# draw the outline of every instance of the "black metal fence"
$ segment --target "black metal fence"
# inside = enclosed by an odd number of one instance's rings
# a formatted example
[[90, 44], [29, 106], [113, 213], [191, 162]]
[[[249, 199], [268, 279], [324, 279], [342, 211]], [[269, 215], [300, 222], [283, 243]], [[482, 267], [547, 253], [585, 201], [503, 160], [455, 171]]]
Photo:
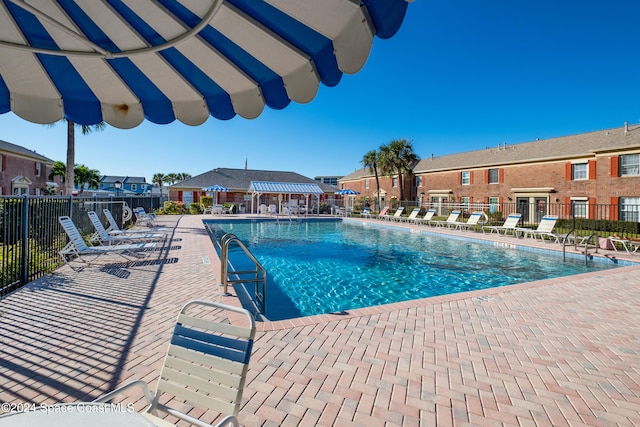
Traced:
[[109, 209], [120, 224], [127, 226], [127, 222], [123, 222], [123, 206], [142, 207], [148, 212], [157, 209], [162, 201], [159, 197], [84, 198], [79, 197], [39, 196], [1, 196], [0, 201], [0, 297], [58, 268], [62, 262], [58, 252], [67, 244], [67, 236], [58, 221], [58, 216], [70, 216], [82, 234], [87, 235], [93, 233], [93, 227], [86, 212], [93, 210], [101, 216], [104, 223], [103, 209]]

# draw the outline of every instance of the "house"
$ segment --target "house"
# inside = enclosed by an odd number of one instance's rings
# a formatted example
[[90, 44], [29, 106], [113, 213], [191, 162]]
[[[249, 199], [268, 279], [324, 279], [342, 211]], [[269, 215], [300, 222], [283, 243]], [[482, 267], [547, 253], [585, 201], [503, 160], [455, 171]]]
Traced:
[[[300, 200], [301, 204], [304, 197], [320, 192], [318, 196], [322, 200], [337, 191], [337, 187], [321, 183], [294, 172], [244, 169], [217, 168], [172, 185], [168, 187], [170, 200], [184, 202], [187, 206], [193, 202], [199, 202], [201, 197], [207, 195], [203, 188], [218, 185], [229, 189], [229, 191], [214, 194], [218, 203], [232, 203], [238, 207], [238, 211], [255, 212], [259, 205], [278, 205], [286, 199], [288, 203], [292, 200]], [[320, 190], [309, 189], [315, 193], [288, 193], [287, 190], [255, 191], [256, 183], [282, 183], [314, 185]]]
[[28, 149], [5, 141], [0, 140], [0, 181], [1, 195], [33, 195], [54, 194], [59, 191], [64, 191], [61, 184], [61, 178], [57, 177], [52, 181], [47, 180], [55, 161]]
[[[421, 204], [438, 207], [450, 203], [469, 207], [475, 204], [485, 207], [495, 206], [500, 210], [506, 204], [512, 204], [514, 209], [522, 214], [524, 222], [535, 222], [549, 210], [550, 204], [562, 205], [566, 215], [574, 213], [576, 217], [634, 221], [640, 221], [640, 125], [629, 126], [625, 123], [624, 127], [516, 144], [500, 144], [496, 147], [422, 159], [413, 168], [414, 176], [410, 183], [410, 196]], [[349, 175], [340, 180], [340, 184], [364, 193], [360, 188], [370, 188], [373, 177], [368, 171]], [[388, 176], [381, 180], [382, 191], [389, 192]]]
[[101, 178], [98, 190], [101, 192], [107, 191], [116, 194], [125, 195], [146, 195], [153, 191], [153, 183], [147, 183], [145, 177], [114, 176], [105, 175]]
[[[379, 173], [378, 177], [379, 187], [379, 192], [375, 176], [368, 168], [361, 168], [343, 177], [339, 180], [338, 187], [341, 189], [350, 189], [359, 192], [359, 197], [364, 198], [370, 201], [371, 205], [375, 210], [379, 211], [381, 207], [396, 203], [401, 199], [399, 178], [397, 175], [389, 176], [383, 175]], [[403, 182], [404, 200], [410, 200], [415, 198], [415, 189], [412, 185], [413, 180], [411, 176], [402, 176]], [[380, 206], [376, 206], [379, 201]]]

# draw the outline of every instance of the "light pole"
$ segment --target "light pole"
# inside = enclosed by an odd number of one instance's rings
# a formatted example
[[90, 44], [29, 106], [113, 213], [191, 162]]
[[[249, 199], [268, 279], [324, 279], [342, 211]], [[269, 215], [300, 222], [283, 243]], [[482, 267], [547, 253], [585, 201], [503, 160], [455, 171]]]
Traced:
[[122, 185], [120, 181], [115, 181], [114, 185], [116, 190], [116, 197], [118, 197], [121, 186]]

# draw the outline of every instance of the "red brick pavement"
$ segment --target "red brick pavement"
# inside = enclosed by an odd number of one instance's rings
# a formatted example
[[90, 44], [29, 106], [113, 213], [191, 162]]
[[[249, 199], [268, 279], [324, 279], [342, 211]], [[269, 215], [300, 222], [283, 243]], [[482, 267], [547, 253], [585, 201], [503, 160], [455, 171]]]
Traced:
[[[245, 426], [517, 426], [640, 425], [640, 266], [619, 269], [508, 287], [426, 299], [354, 311], [346, 316], [324, 315], [306, 319], [261, 324], [254, 348], [240, 418]], [[198, 216], [160, 218], [175, 232], [166, 250], [150, 252], [140, 259], [98, 258], [79, 273], [65, 267], [0, 300], [0, 402], [33, 404], [90, 400], [134, 377], [155, 382], [175, 316], [183, 303], [194, 298], [213, 299], [237, 304], [235, 297], [221, 297], [218, 282], [219, 267], [216, 255]], [[195, 415], [211, 423], [218, 415], [194, 410]], [[132, 400], [139, 398], [135, 391], [130, 393]]]

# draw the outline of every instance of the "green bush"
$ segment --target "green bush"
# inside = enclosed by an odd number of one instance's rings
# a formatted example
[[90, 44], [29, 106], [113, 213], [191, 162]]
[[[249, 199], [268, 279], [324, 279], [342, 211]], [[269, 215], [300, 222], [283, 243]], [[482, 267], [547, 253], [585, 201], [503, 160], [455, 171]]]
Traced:
[[191, 203], [189, 207], [189, 213], [192, 214], [202, 214], [204, 211], [204, 209], [201, 203]]
[[156, 213], [160, 215], [180, 215], [187, 214], [188, 212], [184, 203], [183, 202], [169, 201], [165, 201], [163, 207], [157, 210]]

